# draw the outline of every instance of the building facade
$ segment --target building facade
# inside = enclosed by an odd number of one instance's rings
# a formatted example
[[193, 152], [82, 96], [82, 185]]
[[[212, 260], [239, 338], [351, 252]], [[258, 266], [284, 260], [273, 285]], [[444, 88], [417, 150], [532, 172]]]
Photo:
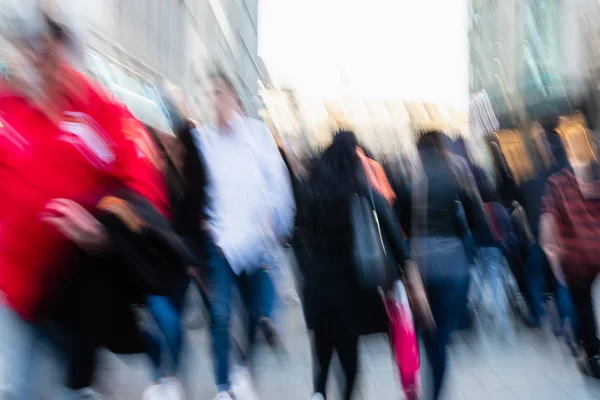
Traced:
[[258, 62], [258, 0], [60, 0], [72, 3], [69, 7], [76, 16], [75, 20], [83, 29], [85, 42], [91, 49], [160, 84], [163, 80], [181, 89], [186, 95], [197, 118], [203, 119], [211, 116], [209, 74], [217, 68], [223, 69], [231, 76], [249, 115], [256, 115], [258, 110], [257, 97], [259, 73]]
[[565, 112], [577, 107], [585, 95], [588, 71], [586, 66], [590, 45], [586, 44], [585, 17], [591, 22], [589, 17], [590, 11], [599, 6], [591, 7], [592, 0], [469, 0], [470, 94], [485, 90], [489, 95], [491, 103], [503, 127], [512, 127], [527, 119], [539, 104], [550, 103]]

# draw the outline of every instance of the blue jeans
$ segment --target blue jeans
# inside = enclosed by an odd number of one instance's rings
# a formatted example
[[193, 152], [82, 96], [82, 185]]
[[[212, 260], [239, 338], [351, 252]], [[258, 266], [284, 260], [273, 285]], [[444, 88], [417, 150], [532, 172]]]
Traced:
[[508, 334], [510, 326], [508, 300], [504, 284], [506, 262], [501, 249], [494, 247], [482, 247], [479, 250], [481, 256], [479, 268], [475, 269], [478, 281], [477, 284], [479, 291], [477, 300], [482, 304], [484, 300], [483, 295], [483, 289], [487, 283], [491, 290], [493, 305], [495, 309], [494, 314], [498, 319], [499, 327], [503, 330], [503, 334]]
[[235, 274], [222, 252], [212, 241], [208, 240], [206, 246], [208, 265], [209, 291], [211, 319], [212, 348], [214, 357], [217, 391], [225, 391], [230, 389], [229, 373], [230, 347], [230, 326], [232, 310], [233, 289], [234, 285], [238, 287], [244, 304], [248, 312], [247, 328], [249, 352], [254, 344], [257, 326], [261, 318], [271, 318], [275, 296], [275, 290], [268, 267], [261, 267], [250, 273], [244, 273], [239, 276]]
[[543, 305], [544, 303], [544, 293], [546, 286], [547, 278], [550, 274], [554, 291], [556, 305], [560, 320], [561, 327], [568, 318], [575, 328], [577, 322], [573, 304], [568, 289], [559, 283], [550, 272], [550, 267], [543, 251], [539, 245], [535, 244], [530, 247], [528, 255], [525, 274], [525, 278], [528, 295], [530, 311], [533, 324], [537, 326], [540, 324], [540, 319], [544, 313]]
[[438, 399], [440, 395], [443, 384], [447, 362], [447, 347], [449, 343], [452, 332], [458, 328], [466, 301], [468, 289], [468, 277], [464, 279], [426, 282], [425, 286], [429, 301], [432, 313], [436, 326], [435, 330], [424, 332], [423, 339], [427, 357], [432, 369], [433, 377], [433, 389], [434, 399]]
[[466, 306], [469, 281], [469, 265], [462, 240], [457, 237], [424, 237], [413, 239], [411, 245], [423, 278], [431, 309], [436, 326], [435, 330], [425, 332], [423, 336], [427, 357], [432, 368], [434, 399], [439, 398], [445, 374], [447, 358], [447, 349], [452, 331], [458, 328], [460, 321], [464, 318]]
[[[148, 308], [158, 327], [163, 337], [158, 337], [149, 332], [146, 332], [147, 346], [147, 352], [154, 366], [154, 379], [157, 380], [163, 376], [175, 374], [178, 370], [182, 343], [182, 332], [180, 311], [168, 297], [160, 296], [149, 296], [147, 302]], [[165, 365], [162, 356], [165, 347], [169, 356], [170, 364]]]

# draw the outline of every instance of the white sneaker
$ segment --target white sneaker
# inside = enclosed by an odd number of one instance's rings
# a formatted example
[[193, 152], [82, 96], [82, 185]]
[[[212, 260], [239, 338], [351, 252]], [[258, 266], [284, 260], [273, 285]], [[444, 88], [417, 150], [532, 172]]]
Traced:
[[223, 391], [218, 393], [216, 398], [213, 400], [233, 400], [233, 398], [230, 393], [226, 391]]
[[162, 380], [161, 381], [161, 385], [162, 384], [168, 397], [167, 398], [171, 400], [187, 400], [183, 387], [178, 379], [174, 378], [167, 378]]
[[103, 396], [98, 392], [90, 388], [83, 388], [85, 389], [81, 389], [76, 392], [76, 399], [81, 400], [102, 400]]
[[285, 292], [284, 296], [284, 300], [289, 304], [300, 304], [301, 302], [300, 298], [296, 291], [294, 290], [290, 290]]
[[255, 388], [250, 374], [248, 370], [243, 367], [239, 366], [234, 368], [232, 375], [231, 373], [232, 390], [235, 400], [259, 400], [259, 398]]
[[178, 380], [174, 378], [166, 378], [160, 380], [159, 384], [153, 385], [146, 389], [143, 395], [143, 400], [186, 400], [186, 396], [182, 386]]
[[324, 395], [320, 393], [317, 393], [312, 396], [311, 400], [325, 400], [325, 399]]
[[146, 388], [143, 394], [142, 399], [145, 400], [159, 400], [165, 398], [165, 391], [163, 385], [159, 384], [155, 384]]

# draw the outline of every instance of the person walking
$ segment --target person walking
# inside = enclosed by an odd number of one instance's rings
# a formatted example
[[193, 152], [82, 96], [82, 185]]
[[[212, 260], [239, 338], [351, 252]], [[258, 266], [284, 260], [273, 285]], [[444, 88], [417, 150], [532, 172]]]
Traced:
[[538, 168], [535, 176], [532, 180], [521, 185], [524, 201], [523, 205], [533, 234], [536, 240], [528, 251], [525, 275], [531, 316], [527, 322], [531, 327], [540, 327], [545, 313], [545, 291], [553, 292], [559, 317], [554, 319], [553, 326], [556, 334], [562, 334], [566, 321], [574, 322], [573, 306], [568, 294], [568, 290], [552, 275], [550, 265], [545, 253], [539, 243], [539, 232], [542, 200], [548, 179], [555, 174], [571, 166], [561, 136], [557, 131], [560, 121], [560, 115], [554, 107], [545, 106], [537, 121], [543, 130], [539, 137], [542, 156], [547, 162]]
[[313, 356], [315, 360], [314, 399], [325, 399], [329, 369], [334, 349], [337, 353], [346, 379], [342, 395], [344, 399], [352, 399], [357, 372], [358, 358], [357, 348], [359, 335], [383, 332], [387, 333], [389, 329], [386, 312], [379, 293], [361, 288], [353, 260], [352, 226], [350, 208], [351, 199], [356, 193], [369, 198], [372, 191], [375, 208], [380, 223], [384, 240], [398, 267], [398, 277], [403, 276], [403, 268], [409, 258], [398, 222], [386, 198], [376, 190], [369, 188], [370, 182], [363, 168], [362, 152], [353, 133], [343, 130], [335, 135], [333, 142], [314, 166], [310, 181], [310, 193], [302, 206], [301, 223], [305, 230], [306, 246], [310, 255], [310, 265], [305, 265], [305, 305], [307, 324], [313, 331]]
[[[269, 130], [262, 122], [240, 115], [235, 86], [223, 72], [212, 76], [217, 124], [208, 124], [197, 130], [194, 137], [207, 173], [205, 220], [207, 236], [205, 246], [207, 261], [211, 319], [212, 348], [214, 357], [218, 400], [233, 399], [236, 391], [253, 391], [247, 367], [258, 324], [265, 331], [275, 334], [273, 324], [270, 320], [275, 292], [270, 270], [273, 266], [274, 250], [290, 235], [293, 224], [295, 207], [290, 180], [285, 165]], [[239, 287], [249, 314], [248, 329], [248, 346], [241, 358], [242, 367], [236, 368], [234, 376], [230, 378], [230, 325], [232, 314], [233, 286]]]
[[[178, 377], [180, 370], [180, 359], [183, 341], [182, 315], [185, 295], [190, 279], [188, 275], [182, 274], [171, 296], [148, 296], [146, 306], [159, 332], [149, 329], [145, 333], [147, 347], [147, 353], [152, 364], [152, 384], [145, 390], [142, 399], [147, 400], [159, 400], [165, 398], [177, 400], [185, 399], [185, 393]], [[184, 187], [184, 182], [180, 172], [176, 167], [177, 160], [172, 159], [176, 154], [169, 154], [161, 138], [163, 134], [150, 127], [145, 127], [161, 155], [161, 171], [167, 180], [169, 199], [173, 216], [172, 220], [175, 230], [182, 238], [187, 239], [186, 232], [181, 226], [182, 214], [181, 200]], [[174, 123], [175, 130], [180, 136], [188, 125], [181, 119]], [[175, 121], [172, 115], [170, 120]], [[194, 258], [199, 259], [195, 253]], [[188, 248], [194, 248], [191, 244]]]
[[[32, 73], [38, 79], [24, 80], [27, 84], [17, 86], [5, 81], [0, 81], [0, 173], [3, 196], [0, 202], [0, 224], [2, 228], [2, 243], [0, 247], [0, 290], [3, 295], [0, 313], [2, 332], [0, 339], [0, 361], [3, 367], [0, 371], [0, 399], [28, 399], [39, 398], [38, 378], [35, 374], [35, 345], [38, 338], [47, 338], [51, 335], [44, 329], [49, 307], [68, 273], [67, 268], [80, 251], [94, 257], [110, 252], [112, 244], [105, 228], [92, 214], [102, 194], [114, 186], [123, 187], [147, 200], [162, 215], [170, 214], [160, 173], [149, 172], [146, 155], [127, 134], [123, 121], [123, 107], [96, 83], [78, 72], [73, 63], [78, 57], [79, 44], [66, 22], [36, 6], [32, 11], [33, 19], [17, 25], [28, 29], [13, 32], [11, 39], [19, 46]], [[84, 386], [81, 391], [70, 395], [97, 395]]]
[[577, 348], [580, 370], [600, 380], [600, 342], [598, 338], [597, 317], [594, 311], [593, 291], [592, 287], [600, 271], [598, 243], [600, 239], [600, 168], [596, 160], [590, 163], [574, 163], [555, 174], [548, 179], [545, 193], [541, 201], [540, 236], [540, 245], [547, 258], [554, 277], [570, 296], [567, 300], [572, 301], [576, 320], [573, 326], [578, 346], [581, 343], [582, 349]]
[[435, 323], [436, 329], [424, 333], [424, 342], [427, 356], [433, 372], [433, 399], [440, 398], [445, 375], [447, 360], [447, 348], [452, 331], [457, 328], [460, 320], [464, 314], [469, 280], [469, 263], [462, 238], [464, 234], [459, 219], [459, 202], [464, 209], [468, 223], [478, 246], [496, 246], [474, 178], [465, 160], [461, 157], [448, 153], [444, 147], [445, 135], [437, 131], [425, 132], [419, 139], [417, 145], [422, 167], [412, 184], [412, 217], [411, 248], [422, 276]]

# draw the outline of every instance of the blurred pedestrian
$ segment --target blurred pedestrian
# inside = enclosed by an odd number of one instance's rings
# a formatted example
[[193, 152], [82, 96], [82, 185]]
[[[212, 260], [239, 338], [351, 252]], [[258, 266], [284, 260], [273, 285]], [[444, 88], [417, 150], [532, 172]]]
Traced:
[[541, 319], [545, 313], [544, 309], [545, 297], [544, 293], [548, 291], [556, 294], [555, 298], [558, 315], [554, 321], [554, 329], [557, 334], [561, 334], [566, 320], [574, 321], [573, 308], [565, 287], [552, 275], [547, 257], [539, 244], [539, 232], [542, 198], [545, 191], [547, 180], [554, 174], [567, 168], [571, 169], [561, 135], [556, 131], [561, 120], [557, 109], [551, 106], [545, 106], [538, 117], [539, 123], [543, 130], [540, 137], [541, 145], [543, 149], [542, 157], [548, 161], [547, 165], [542, 165], [537, 169], [535, 178], [521, 186], [524, 193], [524, 204], [531, 229], [536, 241], [529, 249], [525, 274], [530, 302], [530, 319], [528, 323], [535, 328], [541, 325]]
[[485, 206], [486, 214], [496, 242], [494, 246], [483, 246], [479, 248], [480, 255], [479, 276], [483, 277], [481, 284], [490, 286], [493, 314], [497, 327], [505, 338], [512, 334], [509, 312], [509, 298], [506, 291], [505, 278], [508, 271], [507, 257], [516, 245], [511, 242], [514, 237], [511, 219], [506, 209], [500, 204], [494, 181], [487, 180], [479, 182], [481, 196]]
[[305, 266], [305, 305], [307, 324], [313, 331], [313, 339], [315, 366], [314, 399], [325, 399], [328, 374], [333, 351], [337, 352], [346, 380], [342, 395], [344, 399], [352, 399], [357, 371], [358, 357], [357, 347], [359, 335], [389, 331], [387, 316], [379, 293], [361, 288], [353, 260], [354, 251], [349, 207], [352, 196], [358, 193], [368, 198], [371, 190], [385, 243], [389, 246], [388, 250], [398, 266], [397, 277], [402, 276], [402, 268], [409, 258], [399, 225], [386, 199], [376, 189], [369, 189], [370, 181], [366, 178], [361, 159], [363, 155], [352, 132], [344, 131], [336, 134], [332, 144], [316, 163], [311, 176], [311, 192], [300, 217], [304, 219], [301, 224], [307, 231], [305, 236], [310, 257], [310, 266]]
[[422, 166], [412, 184], [412, 219], [411, 248], [421, 272], [435, 322], [436, 330], [424, 332], [424, 341], [427, 357], [431, 365], [433, 374], [433, 395], [435, 399], [440, 398], [445, 375], [447, 360], [447, 348], [452, 331], [457, 328], [460, 320], [464, 314], [469, 278], [469, 264], [462, 238], [465, 233], [462, 229], [457, 210], [457, 200], [464, 209], [469, 226], [480, 246], [494, 246], [495, 243], [474, 178], [465, 160], [461, 157], [448, 153], [444, 147], [445, 136], [442, 132], [432, 131], [424, 134], [419, 138], [417, 146]]
[[[205, 214], [208, 231], [206, 249], [211, 307], [211, 330], [216, 379], [219, 400], [226, 400], [234, 397], [237, 391], [246, 394], [254, 391], [247, 366], [258, 326], [270, 335], [277, 335], [271, 319], [274, 291], [271, 274], [275, 249], [291, 234], [295, 209], [290, 181], [285, 165], [269, 130], [262, 122], [240, 115], [235, 86], [224, 73], [217, 73], [212, 78], [217, 118], [216, 124], [207, 124], [197, 131], [195, 140], [206, 169], [208, 180]], [[234, 287], [239, 287], [249, 314], [248, 331], [248, 347], [242, 357], [241, 364], [230, 378], [230, 323], [233, 309], [232, 302]]]
[[[114, 186], [122, 186], [142, 197], [164, 216], [170, 215], [160, 172], [147, 165], [150, 154], [145, 153], [128, 134], [123, 123], [123, 107], [95, 83], [73, 68], [71, 47], [77, 44], [67, 25], [37, 9], [35, 20], [21, 36], [15, 37], [37, 79], [30, 81], [36, 90], [22, 92], [9, 85], [0, 87], [0, 151], [2, 158], [0, 173], [3, 190], [0, 211], [0, 222], [3, 227], [3, 237], [0, 249], [0, 288], [4, 295], [0, 317], [2, 321], [2, 334], [0, 338], [0, 356], [3, 367], [0, 378], [0, 399], [40, 399], [35, 372], [36, 337], [49, 337], [42, 327], [57, 293], [70, 271], [68, 267], [79, 252], [96, 257], [111, 253], [113, 245], [104, 226], [92, 214], [102, 194]], [[88, 386], [92, 380], [86, 380], [72, 396], [97, 396]], [[85, 367], [93, 369], [93, 359]], [[29, 97], [33, 92], [40, 96]]]
[[551, 267], [553, 278], [557, 280], [559, 287], [565, 290], [562, 295], [568, 297], [562, 301], [572, 302], [576, 316], [576, 321], [571, 320], [577, 341], [584, 347], [579, 353], [581, 369], [587, 374], [600, 379], [600, 343], [598, 339], [597, 317], [594, 308], [592, 287], [600, 271], [600, 253], [598, 249], [600, 238], [600, 168], [595, 160], [588, 164], [575, 164], [551, 176], [547, 182], [546, 191], [541, 204], [542, 214], [540, 220], [540, 244]]
[[[157, 327], [158, 333], [148, 328], [145, 333], [147, 344], [147, 352], [152, 364], [152, 384], [144, 391], [143, 400], [158, 400], [168, 397], [179, 400], [184, 398], [183, 389], [178, 376], [180, 372], [180, 359], [183, 342], [182, 314], [185, 294], [188, 287], [189, 277], [182, 274], [172, 296], [149, 296], [146, 303], [147, 308]], [[180, 202], [184, 183], [180, 173], [175, 165], [177, 160], [172, 159], [163, 142], [167, 138], [160, 138], [163, 134], [150, 127], [145, 128], [150, 133], [149, 137], [155, 139], [153, 144], [161, 153], [161, 171], [165, 177], [169, 190], [169, 202], [174, 215], [173, 219], [176, 232], [183, 236], [184, 231], [178, 223], [181, 219]], [[186, 129], [187, 124], [175, 125], [176, 130]]]

